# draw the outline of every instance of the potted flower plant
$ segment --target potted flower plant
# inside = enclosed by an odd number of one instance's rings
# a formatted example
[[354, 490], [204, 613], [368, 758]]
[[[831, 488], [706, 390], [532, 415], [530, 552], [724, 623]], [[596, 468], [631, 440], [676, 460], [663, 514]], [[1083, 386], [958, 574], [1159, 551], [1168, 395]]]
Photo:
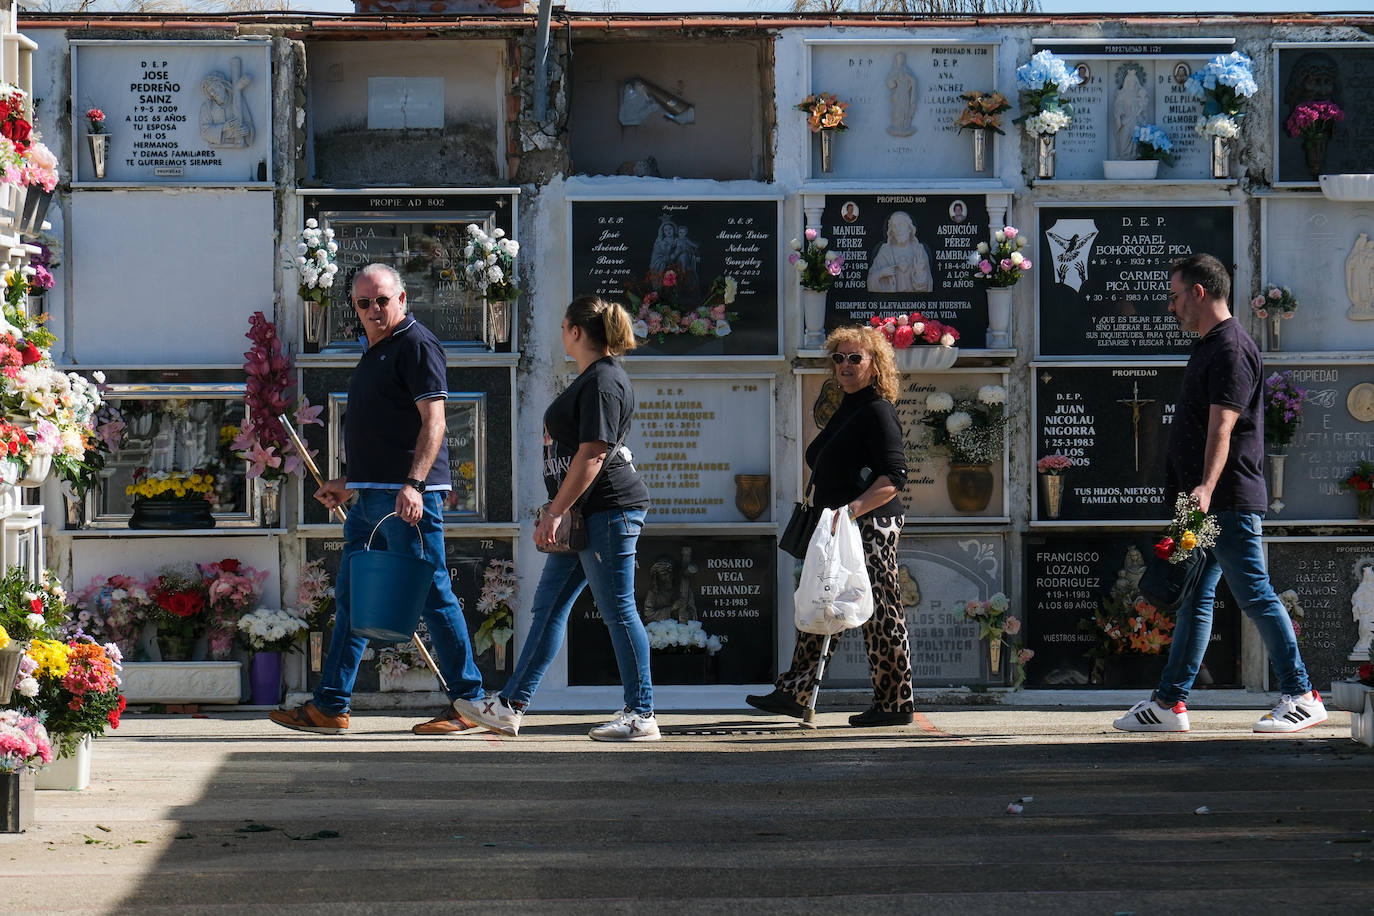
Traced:
[[467, 226], [468, 240], [463, 250], [466, 276], [470, 285], [486, 302], [488, 329], [488, 346], [509, 342], [513, 313], [513, 304], [518, 298], [520, 291], [515, 285], [515, 261], [521, 247], [514, 238], [507, 238], [503, 229], [495, 228], [490, 236], [474, 223]]
[[280, 702], [282, 679], [282, 653], [295, 651], [298, 634], [305, 631], [307, 626], [304, 620], [284, 610], [263, 608], [258, 608], [239, 617], [237, 621], [237, 632], [240, 645], [254, 652], [250, 668], [251, 699], [252, 705], [275, 705]]
[[488, 564], [483, 576], [483, 585], [476, 604], [477, 611], [484, 616], [473, 638], [473, 653], [478, 656], [489, 649], [493, 652], [493, 662], [498, 672], [504, 672], [506, 665], [506, 649], [514, 633], [514, 616], [513, 607], [517, 599], [517, 588], [514, 563], [508, 560], [493, 559]]
[[1293, 316], [1300, 304], [1289, 288], [1274, 284], [1266, 284], [1263, 290], [1251, 300], [1250, 305], [1256, 318], [1268, 322], [1265, 326], [1267, 333], [1266, 349], [1272, 352], [1278, 352], [1281, 348], [1281, 329], [1280, 322]]
[[983, 172], [986, 168], [989, 132], [1003, 134], [1000, 115], [1011, 108], [1009, 101], [1000, 93], [975, 90], [962, 93], [965, 105], [955, 122], [958, 131], [972, 131], [974, 144], [974, 172]]
[[994, 678], [1000, 675], [1004, 633], [1015, 635], [1020, 632], [1021, 624], [1019, 618], [1009, 615], [1009, 601], [1005, 593], [997, 592], [985, 600], [972, 599], [964, 602], [961, 612], [962, 619], [978, 623], [979, 629], [979, 638], [988, 642], [989, 672]]
[[699, 620], [679, 621], [672, 619], [650, 621], [645, 626], [651, 652], [650, 658], [654, 683], [670, 684], [701, 684], [710, 682], [712, 675], [712, 660], [728, 640], [725, 636], [708, 634]]
[[796, 269], [802, 290], [803, 314], [807, 347], [819, 348], [825, 339], [824, 317], [826, 294], [841, 274], [845, 261], [843, 256], [829, 249], [829, 241], [814, 228], [805, 228], [802, 239], [792, 239], [788, 244], [792, 250], [787, 259]]
[[39, 584], [31, 583], [22, 567], [12, 565], [0, 578], [0, 634], [0, 683], [0, 705], [9, 702], [23, 655], [30, 640], [55, 636], [66, 611], [63, 593], [59, 582], [45, 569]]
[[319, 671], [323, 658], [323, 630], [333, 624], [334, 592], [330, 576], [321, 558], [307, 562], [302, 566], [297, 584], [297, 601], [298, 613], [306, 622], [308, 631], [307, 642], [310, 670]]
[[1326, 150], [1334, 132], [1335, 124], [1345, 119], [1343, 110], [1333, 102], [1323, 100], [1299, 103], [1285, 122], [1285, 127], [1291, 137], [1301, 137], [1307, 166], [1313, 177], [1317, 178], [1323, 170]]
[[1357, 518], [1361, 521], [1369, 521], [1371, 517], [1371, 503], [1374, 498], [1374, 463], [1361, 459], [1345, 479], [1340, 484], [1341, 490], [1350, 490], [1356, 494], [1357, 502]]
[[1216, 56], [1205, 66], [1193, 72], [1185, 81], [1185, 89], [1195, 98], [1203, 101], [1203, 112], [1195, 126], [1197, 132], [1211, 140], [1211, 176], [1218, 179], [1229, 177], [1229, 144], [1239, 133], [1240, 119], [1244, 117], [1244, 107], [1247, 100], [1258, 92], [1250, 58], [1238, 52]]
[[1036, 465], [1039, 478], [1041, 495], [1045, 517], [1049, 519], [1057, 519], [1061, 513], [1064, 473], [1074, 464], [1073, 459], [1058, 452], [1040, 457]]
[[87, 587], [76, 594], [75, 623], [84, 634], [100, 640], [111, 642], [118, 648], [123, 658], [136, 661], [139, 654], [139, 643], [144, 627], [156, 607], [146, 585], [139, 579], [124, 574], [117, 574], [106, 577], [95, 577]]
[[63, 641], [37, 638], [29, 645], [28, 656], [35, 665], [31, 676], [37, 685], [33, 696], [24, 698], [21, 708], [42, 718], [52, 740], [58, 758], [70, 758], [71, 766], [39, 775], [38, 788], [81, 789], [89, 783], [89, 740], [103, 735], [106, 727], [117, 728], [127, 701], [120, 691], [120, 659], [117, 649], [87, 640]]
[[309, 218], [298, 236], [293, 260], [287, 262], [285, 267], [299, 271], [301, 280], [297, 293], [306, 304], [305, 338], [308, 343], [319, 344], [323, 336], [325, 316], [338, 269], [336, 257], [338, 248], [332, 228], [320, 228], [317, 219]]
[[1011, 289], [1033, 267], [1032, 262], [1021, 253], [1026, 244], [1025, 238], [1016, 227], [1008, 225], [994, 232], [993, 243], [979, 242], [975, 251], [970, 254], [968, 263], [974, 280], [987, 286], [989, 328], [986, 345], [991, 349], [1010, 347]]
[[1269, 476], [1270, 509], [1277, 513], [1285, 506], [1282, 500], [1284, 467], [1286, 449], [1292, 441], [1301, 422], [1303, 406], [1307, 392], [1293, 384], [1291, 371], [1271, 373], [1264, 381], [1264, 437]]
[[905, 371], [940, 370], [949, 368], [957, 361], [959, 333], [954, 327], [926, 317], [920, 311], [892, 316], [871, 316], [869, 324], [881, 332], [894, 349], [898, 368]]
[[1159, 162], [1172, 166], [1174, 162], [1171, 141], [1161, 128], [1153, 124], [1136, 125], [1132, 134], [1136, 155], [1135, 160], [1107, 160], [1103, 162], [1104, 178], [1109, 179], [1151, 179], [1157, 177]]
[[150, 472], [146, 467], [139, 467], [133, 472], [133, 481], [124, 492], [133, 499], [133, 509], [128, 525], [134, 529], [175, 529], [212, 528], [216, 524], [212, 511], [216, 476], [207, 468]]
[[1035, 139], [1037, 150], [1036, 178], [1053, 179], [1055, 170], [1055, 135], [1070, 124], [1074, 113], [1072, 104], [1059, 98], [1061, 94], [1080, 84], [1082, 80], [1078, 73], [1047, 48], [1034, 55], [1029, 61], [1017, 68], [1016, 76], [1023, 114], [1013, 122], [1021, 124], [1025, 133]]
[[947, 493], [954, 509], [961, 512], [983, 511], [992, 497], [994, 481], [989, 465], [1001, 460], [1006, 422], [1006, 389], [998, 384], [980, 387], [975, 395], [960, 393], [957, 397], [941, 390], [927, 395], [923, 422], [928, 428], [929, 446], [945, 451], [949, 460], [949, 471], [946, 478]]
[[243, 631], [242, 621], [248, 610], [256, 606], [261, 589], [267, 578], [267, 573], [242, 563], [235, 558], [227, 558], [199, 567], [206, 586], [206, 625], [207, 647], [210, 658], [218, 661], [229, 660], [237, 634], [241, 635]]
[[848, 130], [845, 120], [848, 104], [840, 101], [834, 93], [812, 93], [794, 107], [807, 115], [807, 124], [811, 133], [819, 135], [821, 140], [822, 172], [828, 173], [833, 171], [833, 134]]
[[95, 179], [105, 179], [110, 136], [105, 129], [106, 116], [102, 109], [93, 107], [87, 110], [85, 117], [88, 125], [87, 138], [87, 145], [90, 155]]
[[53, 749], [46, 729], [38, 717], [13, 709], [0, 709], [0, 833], [15, 833], [23, 831], [34, 823], [33, 773], [53, 760]]

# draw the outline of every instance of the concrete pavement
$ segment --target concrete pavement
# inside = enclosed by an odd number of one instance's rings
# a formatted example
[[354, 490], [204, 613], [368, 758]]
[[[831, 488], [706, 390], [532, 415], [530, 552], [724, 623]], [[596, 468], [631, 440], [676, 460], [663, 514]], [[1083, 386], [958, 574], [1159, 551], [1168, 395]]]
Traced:
[[[1374, 752], [1350, 742], [1347, 712], [1298, 736], [1258, 736], [1249, 731], [1261, 709], [1197, 708], [1189, 735], [1143, 736], [1112, 731], [1113, 709], [924, 708], [911, 728], [858, 730], [846, 726], [846, 713], [823, 711], [813, 732], [779, 718], [732, 712], [660, 714], [665, 740], [647, 745], [600, 745], [584, 736], [604, 715], [531, 713], [520, 737], [416, 738], [407, 729], [425, 717], [391, 711], [357, 714], [346, 737], [311, 736], [280, 729], [258, 712], [214, 712], [203, 718], [129, 713], [118, 731], [95, 744], [92, 787], [80, 793], [39, 792], [36, 828], [0, 838], [0, 911], [22, 913], [595, 913], [1019, 913], [1374, 912]], [[1018, 815], [1007, 804], [1029, 797]]]

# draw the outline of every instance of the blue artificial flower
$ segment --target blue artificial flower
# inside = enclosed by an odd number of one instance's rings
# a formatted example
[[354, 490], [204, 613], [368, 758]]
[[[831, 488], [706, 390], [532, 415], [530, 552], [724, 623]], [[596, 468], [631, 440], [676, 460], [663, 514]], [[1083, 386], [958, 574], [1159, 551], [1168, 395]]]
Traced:
[[1136, 126], [1133, 136], [1134, 142], [1144, 144], [1160, 151], [1169, 152], [1173, 147], [1168, 137], [1157, 125], [1149, 124]]
[[1074, 70], [1069, 68], [1063, 59], [1054, 55], [1050, 50], [1046, 49], [1036, 54], [1025, 64], [1018, 67], [1016, 74], [1018, 89], [1025, 91], [1035, 91], [1044, 89], [1051, 85], [1055, 86], [1059, 92], [1063, 92], [1080, 84], [1082, 79]]

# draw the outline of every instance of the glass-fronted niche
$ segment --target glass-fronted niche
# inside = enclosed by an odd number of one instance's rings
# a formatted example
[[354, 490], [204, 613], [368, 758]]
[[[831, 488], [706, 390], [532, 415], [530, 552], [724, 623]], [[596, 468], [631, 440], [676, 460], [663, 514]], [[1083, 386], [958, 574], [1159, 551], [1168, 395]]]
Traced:
[[[451, 488], [445, 496], [444, 521], [453, 524], [511, 521], [512, 488], [511, 423], [512, 368], [508, 367], [449, 367], [447, 371], [446, 436]], [[322, 366], [305, 368], [301, 389], [312, 403], [325, 405], [324, 426], [310, 426], [301, 430], [310, 448], [318, 450], [321, 469], [329, 478], [347, 475], [347, 457], [344, 447], [344, 427], [352, 367]], [[321, 505], [311, 498], [303, 501], [303, 521], [308, 524], [323, 524], [331, 522]]]
[[315, 218], [322, 227], [334, 230], [339, 268], [320, 329], [307, 328], [305, 352], [360, 350], [362, 329], [348, 295], [354, 275], [369, 263], [384, 263], [396, 269], [404, 280], [409, 311], [451, 349], [482, 349], [510, 352], [510, 331], [515, 325], [513, 309], [492, 306], [467, 282], [463, 251], [468, 242], [468, 226], [475, 225], [490, 237], [498, 230], [517, 240], [516, 189], [486, 189], [469, 193], [448, 189], [440, 191], [301, 191], [305, 219]]
[[214, 479], [208, 494], [217, 528], [257, 526], [247, 488], [247, 462], [236, 456], [230, 446], [246, 418], [244, 375], [240, 369], [107, 370], [106, 402], [119, 414], [123, 427], [117, 448], [108, 457], [96, 484], [87, 495], [87, 517], [92, 528], [126, 528], [133, 510], [132, 486], [156, 472], [209, 474]]

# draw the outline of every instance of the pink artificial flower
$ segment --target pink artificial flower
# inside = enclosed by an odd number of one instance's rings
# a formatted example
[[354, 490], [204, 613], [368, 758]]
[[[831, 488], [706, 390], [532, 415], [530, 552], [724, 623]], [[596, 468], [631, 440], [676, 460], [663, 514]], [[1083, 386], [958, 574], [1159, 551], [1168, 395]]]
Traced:
[[1003, 231], [1005, 238], [1009, 240], [1015, 239], [1020, 232], [1017, 228], [1010, 226], [1006, 226]]
[[1015, 265], [1009, 258], [1006, 259], [1002, 259], [999, 265], [999, 268], [1004, 271], [1011, 271]]
[[320, 418], [324, 405], [311, 405], [306, 397], [302, 397], [301, 402], [294, 415], [297, 426], [316, 425], [324, 425]]
[[807, 228], [804, 233], [806, 241], [810, 242], [815, 240], [818, 236], [818, 231], [813, 228]]
[[843, 263], [843, 258], [838, 257], [827, 263], [827, 271], [833, 276], [838, 276], [841, 274]]
[[250, 465], [248, 472], [248, 477], [255, 477], [262, 476], [268, 468], [279, 468], [282, 464], [282, 458], [274, 454], [271, 447], [264, 448], [261, 444], [254, 441], [249, 447], [245, 456]]
[[1030, 259], [1024, 258], [1019, 265], [1021, 270], [1025, 271], [1029, 271], [1032, 267], [1032, 263]]
[[992, 265], [988, 260], [985, 259], [979, 262], [978, 268], [980, 272], [985, 275], [991, 274], [992, 270], [993, 270]]
[[674, 287], [677, 283], [677, 276], [675, 271], [671, 270], [664, 271], [662, 278], [662, 285], [665, 287]]

